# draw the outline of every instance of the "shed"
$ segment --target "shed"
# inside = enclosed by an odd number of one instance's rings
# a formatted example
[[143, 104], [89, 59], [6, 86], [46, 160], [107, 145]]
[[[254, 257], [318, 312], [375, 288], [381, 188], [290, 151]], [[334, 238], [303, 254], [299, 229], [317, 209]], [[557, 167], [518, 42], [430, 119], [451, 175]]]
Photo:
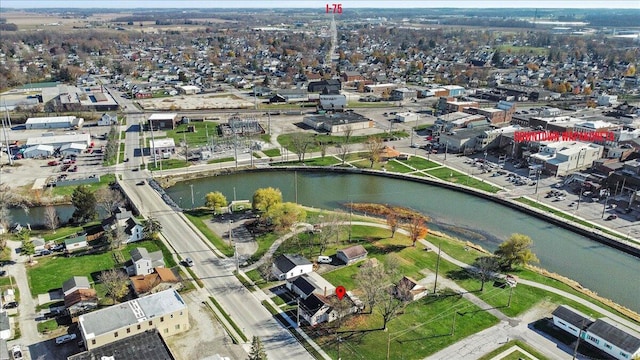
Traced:
[[86, 235], [80, 235], [82, 236], [78, 236], [71, 238], [65, 239], [64, 244], [65, 244], [65, 248], [67, 252], [71, 252], [84, 249], [88, 247], [87, 239]]
[[90, 289], [90, 284], [88, 278], [85, 276], [75, 276], [65, 281], [62, 285], [62, 290], [65, 297], [77, 290], [84, 289]]
[[336, 257], [341, 260], [348, 265], [367, 258], [368, 253], [366, 249], [361, 245], [356, 245], [343, 249], [337, 251]]

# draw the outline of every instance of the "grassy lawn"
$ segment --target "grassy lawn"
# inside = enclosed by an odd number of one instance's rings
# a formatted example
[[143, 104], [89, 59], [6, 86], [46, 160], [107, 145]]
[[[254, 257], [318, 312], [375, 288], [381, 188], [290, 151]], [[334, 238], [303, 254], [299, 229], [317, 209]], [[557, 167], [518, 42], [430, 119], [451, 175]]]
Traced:
[[[99, 273], [104, 270], [112, 269], [116, 265], [112, 252], [103, 252], [95, 254], [70, 257], [56, 256], [44, 258], [38, 258], [38, 263], [28, 269], [27, 273], [31, 292], [34, 296], [38, 294], [46, 293], [50, 290], [60, 288], [63, 282], [74, 276], [85, 276], [89, 277], [90, 281], [97, 282]], [[125, 260], [130, 258], [129, 251], [136, 247], [143, 247], [150, 251], [162, 250], [165, 257], [165, 263], [167, 267], [172, 267], [176, 264], [169, 255], [168, 250], [161, 243], [149, 240], [128, 244], [120, 250]]]
[[[323, 142], [331, 146], [344, 144], [344, 136], [336, 136], [323, 134], [319, 134], [312, 137], [313, 141], [307, 149], [307, 152], [316, 152], [320, 151], [319, 142]], [[349, 140], [349, 144], [353, 144], [362, 143], [371, 137], [385, 138], [392, 137], [404, 138], [410, 135], [404, 131], [394, 131], [390, 134], [384, 133], [367, 136], [351, 136]], [[293, 152], [292, 141], [292, 137], [299, 133], [291, 133], [289, 134], [283, 134], [278, 136], [277, 141], [284, 147]]]
[[412, 156], [407, 160], [396, 160], [398, 161], [406, 164], [411, 166], [416, 169], [421, 170], [429, 169], [440, 166], [440, 165], [436, 163], [426, 159], [416, 156]]
[[[490, 360], [499, 354], [514, 346], [517, 346], [526, 351], [540, 360], [547, 360], [548, 358], [541, 354], [536, 350], [530, 346], [526, 343], [519, 340], [512, 340], [507, 343], [488, 353], [481, 357], [479, 360]], [[519, 351], [514, 353], [519, 353], [521, 358], [526, 359], [530, 358], [526, 357]], [[518, 357], [514, 358], [518, 360]]]
[[233, 157], [224, 157], [226, 158], [213, 159], [206, 162], [209, 164], [210, 164], [226, 162], [234, 161], [236, 159]]
[[274, 149], [269, 149], [261, 151], [267, 156], [270, 157], [277, 157], [281, 155], [280, 149], [278, 148], [272, 148]]
[[37, 324], [37, 329], [39, 333], [47, 333], [52, 331], [58, 328], [58, 324], [56, 320], [57, 319], [50, 319], [45, 321], [39, 322]]
[[148, 164], [147, 168], [151, 171], [157, 171], [162, 169], [165, 170], [177, 168], [188, 167], [189, 163], [185, 160], [181, 159], [159, 159], [157, 166], [154, 166], [154, 162], [152, 159]]
[[[125, 145], [124, 143], [120, 143], [119, 146], [119, 163], [124, 163], [125, 157]], [[124, 140], [124, 137], [123, 138]]]
[[[382, 324], [381, 318], [375, 313], [370, 315], [366, 314], [356, 316], [348, 320], [339, 328], [341, 341], [340, 352], [341, 357], [347, 359], [381, 359], [387, 352], [387, 345], [390, 338], [389, 354], [391, 359], [414, 358], [422, 358], [446, 347], [467, 336], [487, 328], [497, 323], [498, 319], [487, 313], [479, 310], [476, 306], [459, 296], [424, 298], [408, 305], [402, 314], [389, 322], [387, 332], [381, 331], [365, 331], [380, 328]], [[333, 358], [337, 358], [337, 334], [322, 336], [315, 336], [315, 340]], [[453, 315], [456, 314], [455, 329], [452, 335]]]
[[372, 108], [389, 107], [394, 106], [394, 103], [388, 102], [376, 102], [352, 101], [348, 103], [347, 108]]
[[20, 300], [20, 294], [18, 286], [17, 286], [15, 278], [12, 276], [6, 276], [0, 278], [0, 290], [3, 294], [5, 290], [10, 289], [10, 288], [14, 290], [14, 293], [16, 301], [19, 302]]
[[[217, 123], [213, 122], [197, 122], [193, 121], [188, 124], [179, 124], [175, 129], [165, 131], [168, 138], [173, 138], [176, 146], [186, 139], [187, 143], [190, 147], [204, 145], [208, 143], [207, 134], [211, 137], [217, 135]], [[191, 126], [195, 127], [196, 132], [187, 132], [187, 126]]]
[[607, 229], [600, 227], [579, 219], [565, 212], [551, 208], [542, 204], [526, 198], [521, 197], [514, 200], [528, 205], [543, 211], [553, 214], [562, 218], [582, 225], [588, 227], [594, 228], [608, 234], [619, 238], [624, 239], [625, 237], [618, 234], [612, 232]]
[[256, 237], [257, 245], [258, 243], [258, 248], [256, 251], [248, 260], [249, 263], [252, 263], [260, 259], [267, 251], [271, 246], [279, 237], [279, 235], [274, 233], [266, 233], [268, 234], [263, 234]]
[[[115, 174], [107, 174], [100, 176], [100, 182], [84, 184], [88, 187], [93, 191], [97, 190], [99, 188], [106, 186], [110, 183], [115, 182]], [[55, 196], [61, 196], [70, 197], [77, 186], [78, 185], [70, 185], [68, 186], [58, 186], [51, 188], [51, 194]]]
[[35, 232], [37, 231], [32, 232], [32, 235], [39, 235], [43, 237], [45, 241], [49, 241], [54, 240], [54, 241], [61, 240], [69, 236], [77, 233], [82, 231], [86, 231], [100, 224], [100, 221], [94, 221], [81, 226], [66, 226], [58, 229], [57, 228], [55, 234], [48, 230], [40, 232], [41, 231]]
[[438, 169], [428, 170], [424, 172], [442, 180], [467, 186], [493, 193], [500, 191], [500, 188], [494, 186], [472, 177], [452, 169], [448, 168], [436, 168]]
[[190, 211], [186, 211], [185, 215], [216, 248], [220, 251], [226, 256], [234, 256], [234, 250], [232, 246], [229, 246], [228, 242], [222, 239], [215, 234], [206, 224], [207, 221], [211, 221], [212, 217], [210, 211], [206, 210], [194, 210]]
[[275, 164], [278, 166], [298, 166], [302, 165], [311, 166], [333, 166], [341, 163], [342, 161], [332, 156], [325, 156], [324, 158], [320, 157], [309, 159], [305, 159], [304, 162], [295, 161], [291, 162], [281, 163]]

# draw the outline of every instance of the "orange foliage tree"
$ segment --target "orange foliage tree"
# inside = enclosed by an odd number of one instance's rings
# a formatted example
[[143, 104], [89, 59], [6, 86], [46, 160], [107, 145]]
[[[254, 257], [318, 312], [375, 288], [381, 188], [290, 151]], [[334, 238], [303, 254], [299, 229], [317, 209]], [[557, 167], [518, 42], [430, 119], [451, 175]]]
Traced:
[[423, 237], [427, 235], [428, 231], [424, 218], [419, 216], [412, 216], [407, 224], [407, 230], [411, 239], [413, 248], [414, 247], [418, 239]]

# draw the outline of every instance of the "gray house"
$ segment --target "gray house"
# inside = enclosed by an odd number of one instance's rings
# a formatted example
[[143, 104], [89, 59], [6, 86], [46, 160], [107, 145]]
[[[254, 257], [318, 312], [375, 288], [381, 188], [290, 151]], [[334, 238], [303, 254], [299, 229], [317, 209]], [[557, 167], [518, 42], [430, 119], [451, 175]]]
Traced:
[[153, 273], [153, 267], [164, 267], [165, 265], [162, 253], [160, 250], [150, 253], [144, 248], [136, 248], [130, 251], [131, 258], [125, 265], [127, 273], [131, 276], [138, 275], [145, 275]]
[[90, 284], [88, 278], [84, 276], [75, 276], [65, 281], [62, 285], [62, 289], [64, 296], [66, 296], [72, 293], [77, 290], [84, 289], [82, 290], [91, 289]]

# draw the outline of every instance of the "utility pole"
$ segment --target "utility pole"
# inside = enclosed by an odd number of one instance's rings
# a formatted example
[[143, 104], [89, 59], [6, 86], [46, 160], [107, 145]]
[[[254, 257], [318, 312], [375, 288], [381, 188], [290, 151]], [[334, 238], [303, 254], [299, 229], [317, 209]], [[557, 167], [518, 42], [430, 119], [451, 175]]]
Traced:
[[436, 266], [436, 271], [434, 285], [433, 293], [435, 294], [436, 292], [437, 280], [438, 276], [439, 266], [441, 251], [441, 246], [439, 243], [438, 250], [438, 254]]
[[190, 184], [191, 195], [192, 209], [193, 211], [194, 205], [194, 199], [193, 184]]
[[604, 203], [602, 213], [601, 218], [604, 218], [605, 210], [606, 212], [607, 203], [609, 198], [609, 194], [608, 193]]
[[510, 286], [510, 290], [509, 295], [507, 307], [510, 308], [510, 305], [512, 297], [513, 286], [509, 285]]
[[184, 150], [185, 152], [185, 161], [188, 161], [188, 147], [186, 139], [186, 133], [183, 133]]
[[229, 226], [228, 234], [229, 246], [233, 245], [232, 244], [232, 231], [231, 226], [232, 220], [229, 220], [228, 224]]
[[153, 144], [152, 149], [154, 161], [154, 166], [156, 169], [158, 165], [157, 162], [157, 156], [155, 146], [155, 142], [153, 130], [152, 121], [149, 121], [149, 124], [151, 132], [152, 142]]
[[237, 244], [238, 243], [234, 244], [234, 250], [235, 260], [236, 270], [236, 274], [239, 274], [239, 258], [238, 253]]
[[300, 299], [298, 296], [297, 301], [297, 326], [300, 327]]

